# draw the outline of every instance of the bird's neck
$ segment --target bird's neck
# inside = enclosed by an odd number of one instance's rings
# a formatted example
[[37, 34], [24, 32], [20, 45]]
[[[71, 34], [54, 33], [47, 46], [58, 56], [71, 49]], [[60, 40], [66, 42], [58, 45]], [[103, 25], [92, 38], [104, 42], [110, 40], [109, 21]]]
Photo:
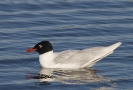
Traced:
[[55, 56], [53, 52], [54, 51], [49, 51], [49, 52], [39, 55], [39, 60], [42, 67], [50, 67], [48, 66], [54, 63], [53, 60], [55, 57]]

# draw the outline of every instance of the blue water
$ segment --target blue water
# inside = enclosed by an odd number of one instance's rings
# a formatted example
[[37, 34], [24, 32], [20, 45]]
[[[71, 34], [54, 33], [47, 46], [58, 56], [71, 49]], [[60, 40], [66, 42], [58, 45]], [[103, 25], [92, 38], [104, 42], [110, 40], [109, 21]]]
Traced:
[[[0, 3], [0, 90], [133, 90], [133, 0], [1, 0]], [[37, 43], [43, 40], [49, 40], [52, 44], [54, 48], [54, 51], [61, 51], [69, 49], [81, 49], [98, 46], [107, 46], [120, 41], [123, 43], [114, 53], [95, 64], [92, 68], [84, 69], [71, 70], [59, 69], [47, 69], [41, 68], [38, 59], [38, 53], [35, 52], [28, 54], [25, 52], [27, 48], [32, 47]]]

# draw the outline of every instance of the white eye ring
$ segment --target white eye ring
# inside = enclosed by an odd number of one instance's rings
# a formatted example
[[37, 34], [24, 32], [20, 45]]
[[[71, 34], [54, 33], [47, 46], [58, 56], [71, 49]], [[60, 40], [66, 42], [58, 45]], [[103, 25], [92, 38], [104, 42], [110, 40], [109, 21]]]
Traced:
[[39, 45], [39, 48], [42, 48], [42, 45]]

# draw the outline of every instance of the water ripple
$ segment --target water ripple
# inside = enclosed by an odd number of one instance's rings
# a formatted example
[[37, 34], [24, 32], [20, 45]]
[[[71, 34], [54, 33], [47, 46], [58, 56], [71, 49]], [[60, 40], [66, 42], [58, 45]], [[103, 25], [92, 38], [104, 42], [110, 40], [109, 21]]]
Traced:
[[[53, 74], [55, 81], [50, 82], [51, 87], [37, 87], [40, 89], [51, 89], [49, 90], [58, 89], [58, 90], [65, 89], [65, 90], [72, 89], [88, 89], [92, 90], [115, 89], [123, 89], [127, 88], [130, 90], [132, 90], [132, 78], [133, 78], [131, 74], [133, 69], [132, 66], [132, 59], [133, 55], [132, 51], [133, 21], [133, 1], [129, 0], [96, 0], [53, 0], [55, 1], [46, 0], [0, 0], [0, 46], [0, 75], [1, 79], [0, 84], [0, 89], [5, 90], [10, 90], [9, 86], [13, 89], [25, 89], [30, 90], [36, 89], [36, 86], [32, 86], [36, 83], [40, 83], [38, 79], [25, 80], [25, 75], [32, 73], [38, 73], [40, 67], [37, 53], [26, 54], [25, 51], [28, 48], [33, 46], [40, 41], [45, 40], [50, 40], [53, 45], [55, 51], [60, 51], [68, 49], [82, 49], [90, 47], [99, 46], [106, 46], [114, 43], [119, 41], [123, 42], [122, 46], [117, 49], [113, 54], [97, 63], [93, 68], [98, 70], [96, 77], [91, 78], [91, 80], [96, 80], [100, 77], [105, 77], [97, 81], [93, 82], [89, 82], [90, 78], [88, 75], [89, 71], [85, 70], [84, 72], [79, 70], [78, 73], [75, 71], [57, 70], [53, 70]], [[84, 84], [76, 85], [65, 85], [73, 82], [84, 82]], [[123, 86], [126, 81], [125, 88]], [[42, 86], [45, 83], [41, 83]]]

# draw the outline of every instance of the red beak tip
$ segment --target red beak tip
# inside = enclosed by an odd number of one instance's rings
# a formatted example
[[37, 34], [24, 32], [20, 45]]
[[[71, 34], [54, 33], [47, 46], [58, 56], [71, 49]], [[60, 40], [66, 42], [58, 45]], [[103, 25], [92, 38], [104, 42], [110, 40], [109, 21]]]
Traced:
[[28, 50], [26, 50], [26, 53], [31, 52]]
[[36, 50], [37, 49], [31, 48], [30, 48], [26, 50], [26, 53], [32, 52]]

